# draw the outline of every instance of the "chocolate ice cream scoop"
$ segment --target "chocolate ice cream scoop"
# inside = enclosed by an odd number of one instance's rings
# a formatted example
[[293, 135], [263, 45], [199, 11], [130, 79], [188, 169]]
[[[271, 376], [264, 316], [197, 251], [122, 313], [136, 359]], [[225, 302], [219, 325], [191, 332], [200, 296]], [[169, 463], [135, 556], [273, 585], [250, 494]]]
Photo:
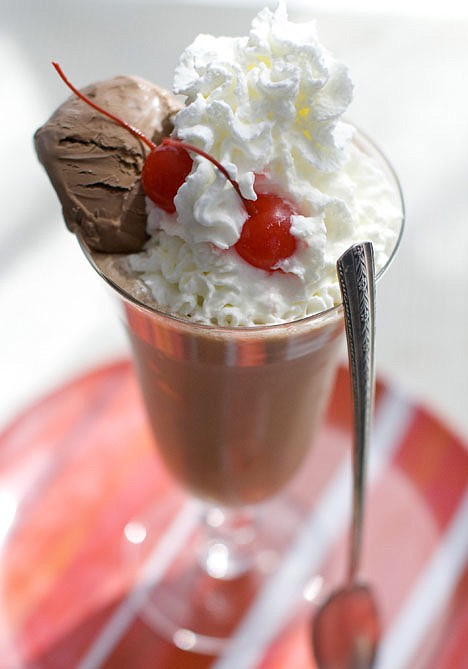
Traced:
[[[79, 234], [91, 249], [107, 253], [128, 253], [140, 251], [147, 237], [144, 194], [140, 182], [140, 176], [147, 150], [142, 141], [117, 123], [107, 118], [74, 95], [60, 106], [44, 126], [37, 130], [34, 140], [37, 153], [54, 187], [62, 205], [64, 218], [70, 230]], [[172, 119], [180, 107], [179, 101], [170, 93], [143, 79], [137, 77], [120, 76], [89, 86], [82, 91], [97, 104], [137, 128], [157, 145], [173, 128]]]

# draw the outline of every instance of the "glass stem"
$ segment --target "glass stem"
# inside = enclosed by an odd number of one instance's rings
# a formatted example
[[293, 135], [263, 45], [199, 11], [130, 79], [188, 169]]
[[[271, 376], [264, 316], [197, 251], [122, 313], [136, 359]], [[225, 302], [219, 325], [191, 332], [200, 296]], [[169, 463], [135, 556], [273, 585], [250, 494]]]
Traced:
[[257, 510], [252, 507], [233, 509], [206, 506], [202, 512], [202, 517], [205, 531], [198, 550], [199, 561], [203, 569], [212, 577], [218, 579], [233, 579], [241, 576], [253, 566], [257, 552]]

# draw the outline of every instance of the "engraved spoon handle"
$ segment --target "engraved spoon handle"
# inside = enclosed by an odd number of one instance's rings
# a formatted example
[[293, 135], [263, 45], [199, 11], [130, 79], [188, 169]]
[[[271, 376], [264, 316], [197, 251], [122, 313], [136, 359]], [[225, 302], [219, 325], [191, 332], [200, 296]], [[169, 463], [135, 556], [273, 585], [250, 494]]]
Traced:
[[361, 555], [366, 463], [372, 420], [375, 382], [374, 371], [375, 309], [375, 273], [373, 247], [370, 241], [352, 245], [338, 260], [337, 267], [345, 314], [345, 325], [348, 348], [349, 365], [351, 374], [354, 412], [353, 462], [353, 495], [350, 555], [348, 569], [348, 581], [350, 585], [355, 579]]

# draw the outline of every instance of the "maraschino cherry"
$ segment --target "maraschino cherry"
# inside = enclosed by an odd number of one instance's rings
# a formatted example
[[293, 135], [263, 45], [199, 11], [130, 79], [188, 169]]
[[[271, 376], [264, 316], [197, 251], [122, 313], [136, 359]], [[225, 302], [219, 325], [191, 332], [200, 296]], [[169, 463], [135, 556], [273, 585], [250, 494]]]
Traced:
[[52, 62], [53, 66], [67, 86], [84, 102], [123, 127], [147, 145], [150, 151], [145, 160], [141, 176], [141, 181], [144, 192], [156, 205], [169, 213], [175, 213], [174, 197], [192, 170], [193, 161], [188, 152], [193, 152], [205, 158], [215, 165], [232, 185], [240, 197], [249, 216], [244, 223], [239, 239], [234, 246], [237, 252], [245, 261], [254, 266], [271, 272], [279, 262], [291, 256], [296, 250], [297, 245], [295, 237], [291, 233], [291, 216], [297, 213], [292, 205], [277, 195], [270, 193], [259, 193], [255, 201], [246, 199], [241, 193], [238, 183], [231, 178], [227, 171], [216, 159], [197, 147], [173, 138], [164, 138], [160, 145], [156, 145], [139, 130], [110, 112], [102, 108], [81, 92], [68, 80], [58, 63]]
[[250, 214], [249, 218], [244, 222], [240, 237], [235, 246], [237, 253], [251, 265], [266, 270], [272, 270], [279, 262], [288, 258], [296, 251], [296, 238], [290, 233], [291, 223], [291, 216], [296, 213], [292, 205], [275, 194], [265, 193], [259, 193], [255, 201], [248, 201], [250, 206], [247, 210]]
[[179, 189], [192, 170], [193, 161], [187, 151], [183, 146], [168, 142], [164, 141], [150, 152], [145, 160], [141, 176], [141, 181], [145, 194], [157, 205], [168, 213], [174, 213], [176, 209], [174, 199]]

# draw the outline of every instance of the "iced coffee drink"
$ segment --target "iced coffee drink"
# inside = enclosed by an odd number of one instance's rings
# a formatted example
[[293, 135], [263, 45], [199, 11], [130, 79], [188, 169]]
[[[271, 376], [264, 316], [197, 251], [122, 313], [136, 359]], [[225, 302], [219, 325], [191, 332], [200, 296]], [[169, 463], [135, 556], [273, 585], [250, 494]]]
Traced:
[[[246, 38], [199, 36], [182, 54], [174, 78], [174, 90], [183, 100], [141, 79], [119, 77], [84, 89], [88, 101], [72, 96], [36, 134], [36, 149], [59, 195], [69, 227], [79, 234], [83, 249], [104, 279], [114, 287], [122, 301], [136, 369], [156, 444], [170, 472], [195, 495], [226, 506], [250, 504], [278, 494], [301, 465], [317, 430], [331, 387], [342, 330], [341, 300], [335, 266], [337, 258], [354, 242], [369, 240], [373, 243], [378, 273], [384, 270], [396, 247], [402, 223], [401, 197], [394, 178], [375, 148], [341, 118], [352, 100], [353, 86], [347, 69], [319, 43], [314, 23], [295, 25], [288, 20], [283, 2], [274, 12], [265, 9], [257, 15]], [[126, 121], [125, 125], [102, 114], [102, 108]]]

